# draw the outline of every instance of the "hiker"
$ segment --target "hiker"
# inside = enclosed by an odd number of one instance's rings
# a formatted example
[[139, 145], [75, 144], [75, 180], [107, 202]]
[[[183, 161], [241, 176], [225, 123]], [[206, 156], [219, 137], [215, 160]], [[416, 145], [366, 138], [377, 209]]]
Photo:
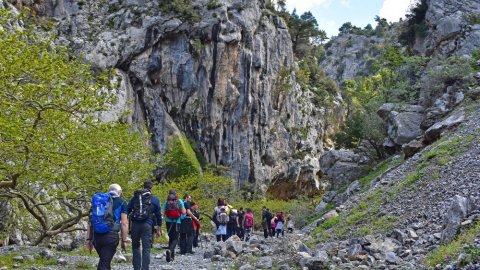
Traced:
[[262, 227], [264, 234], [265, 239], [269, 238], [268, 237], [268, 228], [269, 224], [267, 220], [266, 214], [266, 210], [267, 211], [265, 206], [263, 206], [262, 209]]
[[244, 240], [244, 236], [245, 232], [244, 231], [244, 227], [243, 222], [244, 224], [244, 218], [245, 212], [243, 207], [240, 207], [239, 212], [238, 210], [237, 221], [237, 235], [241, 238], [239, 239]]
[[283, 212], [278, 212], [275, 218], [275, 225], [276, 237], [279, 238], [279, 234], [281, 233], [283, 238], [284, 234], [284, 221]]
[[97, 193], [92, 196], [92, 206], [91, 213], [87, 229], [87, 235], [85, 243], [85, 247], [91, 252], [94, 247], [99, 256], [99, 261], [97, 266], [97, 270], [111, 270], [111, 262], [116, 252], [117, 247], [119, 243], [119, 230], [121, 233], [121, 248], [125, 252], [128, 233], [127, 203], [121, 198], [122, 190], [119, 184], [111, 184], [107, 193]]
[[[153, 183], [152, 181], [145, 181], [143, 185], [143, 189], [135, 191], [134, 195], [130, 200], [127, 207], [127, 212], [130, 217], [131, 223], [132, 253], [132, 262], [134, 270], [148, 270], [150, 263], [150, 252], [153, 242], [153, 232], [157, 238], [161, 235], [162, 216], [161, 213], [160, 200], [155, 196], [151, 194]], [[142, 247], [140, 251], [140, 242], [141, 240]]]
[[293, 232], [294, 224], [294, 220], [293, 220], [291, 215], [289, 214], [287, 217], [287, 233], [291, 233]]
[[165, 202], [162, 208], [165, 219], [167, 233], [169, 237], [169, 241], [168, 248], [166, 252], [166, 261], [169, 262], [175, 260], [175, 250], [178, 240], [178, 234], [180, 230], [181, 219], [181, 215], [186, 213], [183, 200], [179, 199], [175, 189], [170, 189]]
[[275, 231], [277, 220], [277, 216], [274, 216], [270, 221], [270, 228], [273, 232], [273, 235], [271, 237], [273, 238], [275, 235]]
[[232, 236], [238, 234], [237, 230], [238, 224], [238, 213], [236, 209], [234, 208], [233, 207], [230, 211], [229, 216], [229, 221], [227, 225], [227, 239]]
[[254, 219], [252, 210], [249, 208], [247, 208], [246, 211], [243, 222], [243, 227], [245, 231], [245, 241], [249, 241], [254, 225]]
[[191, 204], [191, 210], [193, 214], [196, 218], [196, 221], [195, 219], [193, 220], [194, 228], [193, 247], [198, 247], [201, 225], [200, 221], [201, 219], [200, 215], [199, 206], [198, 204], [192, 201]]
[[220, 198], [217, 201], [217, 205], [214, 209], [213, 218], [213, 222], [215, 223], [216, 227], [217, 228], [215, 233], [217, 242], [222, 241], [226, 241], [227, 239], [227, 226], [229, 219], [229, 217], [227, 211], [227, 207], [224, 199]]
[[[227, 224], [227, 232], [226, 237], [227, 239], [232, 236], [235, 232], [234, 231], [234, 223], [232, 220], [234, 217], [236, 220], [236, 213], [235, 214], [233, 218], [230, 218], [231, 213], [232, 215], [233, 206], [231, 206], [225, 199], [225, 204], [227, 212], [227, 214], [229, 218], [229, 220]], [[235, 211], [236, 212], [236, 209]]]
[[271, 220], [273, 217], [269, 210], [269, 209], [264, 206], [263, 205], [262, 218], [262, 227], [264, 230], [264, 237], [267, 238], [268, 236], [273, 237], [273, 230], [271, 226]]
[[184, 255], [188, 253], [190, 254], [194, 254], [192, 249], [193, 245], [194, 229], [193, 220], [198, 221], [196, 217], [193, 214], [191, 210], [191, 195], [184, 195], [184, 205], [186, 212], [183, 216], [182, 214], [180, 229], [180, 254]]

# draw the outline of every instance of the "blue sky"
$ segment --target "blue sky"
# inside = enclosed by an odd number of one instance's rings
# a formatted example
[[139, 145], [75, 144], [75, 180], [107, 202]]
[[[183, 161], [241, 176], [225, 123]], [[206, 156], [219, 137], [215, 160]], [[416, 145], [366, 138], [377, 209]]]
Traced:
[[375, 26], [374, 19], [376, 15], [386, 19], [390, 22], [398, 21], [400, 17], [404, 17], [409, 7], [414, 0], [287, 0], [287, 9], [291, 12], [295, 7], [299, 16], [306, 11], [311, 11], [317, 20], [320, 29], [326, 30], [328, 36], [337, 35], [341, 25], [346, 22], [350, 22], [354, 25], [363, 28], [369, 23]]

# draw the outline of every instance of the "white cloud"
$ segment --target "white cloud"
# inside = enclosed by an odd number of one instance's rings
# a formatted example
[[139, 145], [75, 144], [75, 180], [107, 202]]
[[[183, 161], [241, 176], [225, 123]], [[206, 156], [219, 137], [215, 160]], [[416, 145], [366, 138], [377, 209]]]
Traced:
[[287, 9], [291, 11], [293, 11], [293, 9], [297, 9], [297, 14], [305, 13], [303, 12], [309, 11], [313, 8], [318, 6], [325, 7], [329, 7], [333, 0], [287, 0]]
[[394, 22], [398, 21], [400, 18], [404, 18], [411, 4], [415, 2], [415, 0], [384, 0], [382, 8], [380, 10], [379, 15], [381, 18], [385, 18], [388, 20], [386, 21]]
[[342, 6], [347, 7], [345, 8], [351, 9], [352, 7], [350, 0], [341, 0], [340, 2]]

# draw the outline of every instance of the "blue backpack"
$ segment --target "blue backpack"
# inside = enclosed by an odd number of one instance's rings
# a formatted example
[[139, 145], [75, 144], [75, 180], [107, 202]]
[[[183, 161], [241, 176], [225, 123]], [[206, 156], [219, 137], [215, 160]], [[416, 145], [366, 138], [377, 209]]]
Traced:
[[97, 193], [92, 196], [92, 203], [91, 224], [93, 225], [93, 229], [95, 233], [99, 233], [101, 234], [111, 232], [118, 232], [120, 229], [120, 223], [121, 207], [117, 207], [117, 209], [113, 210], [113, 199], [112, 194], [108, 193]]

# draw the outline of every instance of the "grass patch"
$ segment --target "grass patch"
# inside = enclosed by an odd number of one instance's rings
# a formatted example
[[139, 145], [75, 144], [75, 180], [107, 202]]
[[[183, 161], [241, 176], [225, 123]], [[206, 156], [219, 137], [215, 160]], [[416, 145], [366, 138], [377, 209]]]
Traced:
[[398, 165], [402, 163], [404, 161], [400, 158], [395, 159], [391, 158], [390, 158], [378, 164], [366, 175], [362, 177], [359, 181], [362, 187], [365, 187], [369, 185], [373, 179], [374, 179], [382, 174], [390, 168]]
[[[461, 251], [464, 245], [473, 243], [473, 241], [480, 232], [480, 222], [476, 222], [474, 226], [463, 231], [452, 241], [443, 245], [427, 254], [427, 265], [433, 267], [438, 264], [444, 262], [446, 259], [456, 257]], [[475, 256], [475, 253], [480, 254], [477, 250], [470, 250]]]
[[417, 169], [417, 170], [407, 176], [403, 182], [402, 182], [398, 185], [398, 189], [402, 189], [404, 188], [412, 185], [422, 178], [424, 175], [424, 171], [421, 169]]

